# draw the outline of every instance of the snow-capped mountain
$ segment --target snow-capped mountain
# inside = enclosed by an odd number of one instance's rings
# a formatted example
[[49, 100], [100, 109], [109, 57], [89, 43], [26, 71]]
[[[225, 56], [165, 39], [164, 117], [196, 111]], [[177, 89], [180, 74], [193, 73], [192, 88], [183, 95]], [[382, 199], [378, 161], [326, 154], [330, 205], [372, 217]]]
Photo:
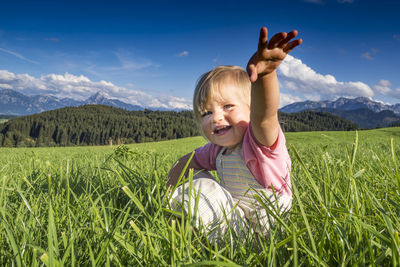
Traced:
[[83, 104], [99, 104], [121, 108], [128, 110], [143, 110], [144, 108], [137, 105], [133, 105], [125, 103], [116, 99], [112, 99], [108, 97], [109, 96], [104, 93], [100, 92], [97, 92], [97, 93], [91, 96], [83, 102], [85, 103]]
[[386, 105], [380, 102], [377, 102], [365, 97], [359, 97], [354, 99], [340, 98], [334, 101], [307, 101], [290, 104], [280, 109], [280, 111], [287, 113], [293, 113], [305, 110], [321, 111], [330, 113], [351, 121], [357, 124], [360, 128], [365, 129], [380, 127], [386, 127], [400, 124], [400, 104], [390, 105]]
[[106, 94], [99, 92], [91, 96], [87, 99], [83, 101], [79, 101], [69, 98], [62, 98], [62, 99], [49, 95], [42, 95], [28, 96], [10, 89], [0, 90], [0, 114], [21, 115], [28, 115], [56, 109], [68, 106], [78, 106], [88, 104], [100, 104], [107, 105], [128, 110], [142, 110], [145, 108], [135, 105], [131, 105], [115, 99], [108, 98]]
[[298, 112], [304, 110], [330, 109], [350, 110], [365, 109], [365, 108], [371, 110], [375, 112], [380, 112], [385, 110], [389, 110], [394, 112], [395, 114], [400, 115], [400, 104], [391, 105], [387, 105], [380, 102], [377, 102], [365, 97], [360, 97], [352, 99], [342, 97], [336, 100], [332, 101], [328, 100], [324, 101], [310, 101], [298, 102], [290, 104], [280, 109], [281, 112], [289, 113]]

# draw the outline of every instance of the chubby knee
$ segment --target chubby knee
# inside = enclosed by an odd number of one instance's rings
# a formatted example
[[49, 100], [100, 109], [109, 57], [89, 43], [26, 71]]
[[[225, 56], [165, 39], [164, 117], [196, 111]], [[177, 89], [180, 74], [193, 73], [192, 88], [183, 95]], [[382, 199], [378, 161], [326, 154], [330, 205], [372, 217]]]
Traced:
[[220, 184], [215, 180], [214, 179], [212, 175], [211, 178], [204, 178], [204, 177], [193, 179], [193, 186], [196, 190], [201, 189], [199, 190], [205, 194], [208, 192], [216, 190], [222, 190], [222, 188]]

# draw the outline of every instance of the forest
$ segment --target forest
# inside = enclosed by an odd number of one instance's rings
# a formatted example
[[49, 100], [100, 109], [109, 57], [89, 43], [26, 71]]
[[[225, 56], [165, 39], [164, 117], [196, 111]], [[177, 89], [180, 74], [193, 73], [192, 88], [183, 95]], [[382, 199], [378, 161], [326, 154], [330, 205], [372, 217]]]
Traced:
[[[194, 120], [193, 111], [154, 111], [150, 110], [138, 111], [130, 111], [102, 105], [87, 105], [78, 107], [69, 107], [11, 119], [4, 123], [0, 124], [0, 147], [29, 147], [52, 146], [99, 145], [139, 143], [175, 139], [200, 135], [200, 131]], [[289, 132], [300, 131], [343, 130], [347, 131], [358, 129], [357, 125], [349, 121], [325, 112], [305, 111], [291, 114], [279, 113], [279, 119], [284, 131]]]
[[302, 111], [295, 113], [287, 113], [279, 112], [279, 118], [282, 128], [284, 132], [294, 132], [317, 131], [347, 131], [356, 130], [360, 128], [357, 124], [333, 114], [327, 112], [317, 111]]

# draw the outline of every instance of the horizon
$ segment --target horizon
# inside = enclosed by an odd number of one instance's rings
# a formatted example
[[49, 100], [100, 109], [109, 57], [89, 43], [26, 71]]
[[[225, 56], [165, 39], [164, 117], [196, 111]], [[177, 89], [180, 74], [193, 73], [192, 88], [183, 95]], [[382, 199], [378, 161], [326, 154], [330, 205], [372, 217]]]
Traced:
[[197, 78], [203, 73], [218, 65], [238, 65], [245, 68], [248, 59], [256, 49], [259, 30], [263, 25], [268, 28], [270, 38], [274, 33], [297, 29], [304, 43], [292, 51], [277, 70], [281, 91], [281, 107], [294, 102], [334, 100], [340, 97], [352, 98], [368, 97], [375, 101], [393, 105], [400, 102], [400, 53], [397, 48], [400, 43], [400, 22], [397, 17], [400, 7], [399, 1], [323, 0], [284, 0], [279, 3], [260, 1], [245, 4], [241, 1], [219, 2], [206, 1], [201, 5], [179, 1], [125, 2], [86, 1], [31, 2], [24, 3], [5, 0], [0, 13], [0, 89], [11, 89], [26, 95], [49, 95], [77, 99], [86, 99], [100, 90], [112, 98], [130, 104], [153, 108], [191, 108], [192, 95]]
[[[159, 110], [168, 110], [172, 111], [193, 110], [193, 107], [185, 108], [168, 108], [158, 107], [160, 108], [154, 107], [155, 108], [136, 105], [130, 104], [121, 100], [117, 98], [110, 97], [106, 92], [98, 91], [87, 97], [88, 98], [78, 100], [76, 99], [65, 97], [67, 98], [60, 98], [56, 97], [59, 101], [60, 100], [65, 100], [65, 99], [78, 101], [83, 102], [87, 101], [95, 96], [99, 95], [106, 98], [108, 100], [116, 100], [121, 102], [124, 104], [128, 104], [134, 107], [139, 107], [144, 109]], [[348, 100], [363, 99], [367, 99], [375, 103], [381, 104], [389, 107], [393, 106], [400, 105], [400, 102], [392, 104], [388, 104], [378, 100], [375, 100], [371, 97], [357, 96], [359, 97], [344, 97], [340, 96], [333, 99], [311, 100], [304, 100], [287, 104], [284, 106], [280, 106], [279, 109], [280, 111], [285, 108], [293, 104], [299, 104], [307, 102], [319, 103], [324, 102], [335, 102], [342, 98]], [[33, 97], [37, 96], [44, 97], [54, 97], [54, 95], [46, 94], [38, 94], [36, 95], [25, 95], [23, 96]], [[0, 87], [0, 91], [9, 90], [14, 92], [21, 93], [11, 89], [1, 89]], [[78, 106], [85, 105], [93, 105], [89, 103], [84, 103]], [[75, 106], [64, 106], [67, 107], [77, 107]], [[7, 114], [0, 114], [1, 115], [9, 115]], [[104, 105], [103, 103], [98, 105]], [[118, 107], [121, 108], [123, 107]]]

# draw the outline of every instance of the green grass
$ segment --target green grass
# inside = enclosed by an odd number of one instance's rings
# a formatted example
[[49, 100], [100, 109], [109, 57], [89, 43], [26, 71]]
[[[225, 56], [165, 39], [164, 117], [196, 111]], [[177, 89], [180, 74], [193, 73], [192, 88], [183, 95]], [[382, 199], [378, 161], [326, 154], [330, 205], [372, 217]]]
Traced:
[[333, 132], [287, 133], [287, 143], [292, 159], [292, 182], [294, 197], [292, 209], [287, 218], [278, 218], [267, 239], [256, 240], [250, 235], [245, 242], [236, 240], [233, 233], [227, 233], [225, 241], [211, 245], [201, 233], [192, 229], [187, 219], [178, 222], [165, 207], [166, 192], [165, 187], [167, 172], [176, 159], [205, 143], [201, 137], [162, 142], [113, 147], [21, 148], [0, 148], [0, 265], [35, 266], [41, 265], [56, 266], [118, 265], [157, 266], [171, 265], [226, 266], [246, 265], [251, 266], [286, 266], [391, 265], [396, 266], [400, 264], [400, 172], [399, 168], [400, 132], [399, 127], [356, 132]]

